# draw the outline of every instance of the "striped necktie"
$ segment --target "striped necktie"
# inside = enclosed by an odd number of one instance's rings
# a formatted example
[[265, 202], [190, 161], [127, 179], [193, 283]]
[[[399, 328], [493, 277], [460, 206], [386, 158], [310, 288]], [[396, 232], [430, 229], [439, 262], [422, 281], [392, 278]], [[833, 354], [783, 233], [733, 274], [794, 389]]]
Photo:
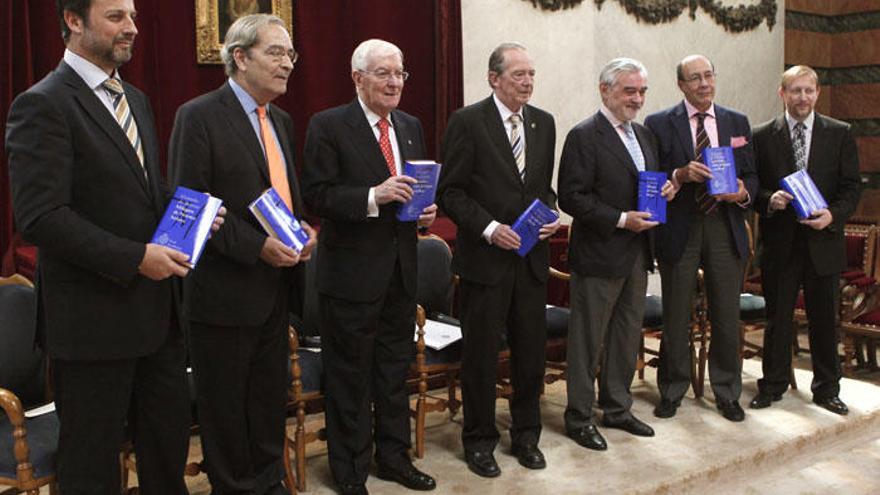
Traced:
[[522, 120], [521, 116], [518, 114], [512, 114], [508, 119], [511, 125], [510, 140], [512, 152], [516, 163], [520, 179], [524, 182], [525, 172], [524, 140], [520, 129]]
[[[708, 114], [700, 112], [696, 114], [697, 122], [696, 134], [695, 157], [695, 161], [702, 161], [703, 152], [710, 144], [707, 132], [706, 133], [704, 122]], [[698, 183], [695, 197], [699, 211], [705, 214], [709, 214], [715, 209], [718, 204], [717, 198], [708, 194], [707, 183]]]
[[625, 145], [636, 167], [640, 171], [645, 171], [645, 161], [643, 153], [635, 135], [632, 126], [630, 122], [623, 122], [619, 127], [624, 131], [625, 137]]
[[127, 101], [121, 82], [115, 78], [107, 78], [102, 84], [111, 96], [113, 104], [115, 116], [124, 133], [127, 137], [137, 155], [140, 165], [144, 167], [144, 157], [143, 146], [138, 132], [137, 125], [134, 119]]

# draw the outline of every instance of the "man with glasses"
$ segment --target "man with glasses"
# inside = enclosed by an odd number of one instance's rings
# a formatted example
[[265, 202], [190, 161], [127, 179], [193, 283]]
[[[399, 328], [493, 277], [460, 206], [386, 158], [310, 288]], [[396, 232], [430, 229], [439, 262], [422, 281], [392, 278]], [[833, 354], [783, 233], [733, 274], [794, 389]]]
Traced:
[[[654, 410], [655, 417], [666, 418], [674, 416], [691, 380], [691, 361], [689, 349], [690, 321], [698, 267], [703, 269], [712, 331], [709, 358], [709, 375], [717, 406], [724, 417], [731, 421], [743, 421], [744, 412], [738, 402], [741, 392], [741, 361], [739, 357], [739, 297], [744, 267], [749, 255], [748, 239], [743, 216], [758, 191], [749, 121], [745, 115], [714, 103], [716, 75], [713, 64], [703, 55], [691, 55], [683, 59], [676, 67], [679, 88], [684, 96], [684, 101], [670, 108], [648, 116], [645, 123], [657, 136], [659, 147], [659, 162], [679, 191], [675, 199], [668, 204], [667, 223], [658, 227], [656, 234], [656, 252], [662, 280], [664, 327], [658, 376], [661, 400]], [[707, 194], [706, 181], [712, 174], [703, 161], [702, 152], [706, 147], [732, 146], [737, 178], [737, 192], [713, 196]]]
[[403, 67], [403, 55], [398, 46], [373, 38], [358, 45], [351, 58], [351, 76], [358, 96], [350, 103], [317, 113], [310, 119], [304, 151], [305, 163], [302, 174], [304, 200], [312, 212], [321, 218], [320, 251], [317, 257], [317, 288], [319, 293], [328, 454], [331, 472], [341, 494], [367, 494], [366, 484], [374, 442], [378, 477], [399, 483], [413, 490], [433, 490], [436, 484], [433, 478], [417, 469], [409, 458], [411, 428], [408, 396], [405, 381], [414, 350], [413, 342], [416, 299], [416, 258], [417, 226], [429, 226], [435, 218], [437, 205], [428, 206], [416, 222], [400, 222], [395, 216], [400, 205], [412, 197], [415, 179], [401, 174], [404, 161], [427, 158], [420, 120], [397, 109], [408, 74]]
[[[451, 117], [443, 139], [444, 164], [438, 190], [439, 203], [458, 227], [453, 267], [460, 276], [460, 316], [462, 320], [463, 348], [461, 373], [464, 421], [462, 440], [468, 468], [481, 477], [497, 477], [501, 472], [493, 453], [499, 439], [495, 421], [497, 357], [505, 337], [510, 350], [513, 393], [510, 400], [512, 453], [521, 465], [530, 469], [543, 469], [547, 463], [538, 446], [541, 429], [539, 402], [545, 368], [546, 319], [545, 308], [549, 258], [548, 242], [538, 242], [524, 258], [517, 255], [521, 240], [511, 226], [535, 198], [555, 209], [557, 197], [551, 187], [554, 163], [555, 123], [550, 114], [528, 104], [534, 87], [535, 70], [532, 59], [524, 46], [518, 43], [505, 43], [498, 46], [489, 57], [488, 82], [494, 93], [488, 98], [459, 110]], [[540, 240], [544, 241], [559, 228], [559, 219], [540, 228]]]
[[239, 18], [228, 30], [221, 53], [228, 79], [222, 86], [179, 107], [169, 147], [169, 172], [175, 184], [206, 192], [222, 199], [228, 210], [226, 221], [228, 227], [212, 238], [186, 286], [189, 298], [190, 354], [196, 381], [199, 422], [206, 467], [213, 493], [287, 493], [281, 485], [287, 397], [287, 326], [289, 309], [300, 307], [302, 295], [291, 289], [302, 286], [303, 262], [308, 259], [316, 238], [313, 229], [303, 224], [311, 239], [300, 254], [267, 235], [247, 206], [271, 186], [297, 217], [302, 217], [303, 209], [294, 164], [293, 126], [289, 115], [270, 102], [285, 93], [297, 56], [283, 21], [272, 15], [257, 14]]

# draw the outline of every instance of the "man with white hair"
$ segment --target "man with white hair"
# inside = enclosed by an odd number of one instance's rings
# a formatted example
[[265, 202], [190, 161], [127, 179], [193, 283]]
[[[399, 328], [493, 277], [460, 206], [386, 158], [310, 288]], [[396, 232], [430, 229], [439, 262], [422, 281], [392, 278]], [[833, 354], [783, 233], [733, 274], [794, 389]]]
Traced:
[[[637, 436], [654, 436], [653, 429], [631, 414], [632, 397], [630, 392], [639, 346], [647, 283], [647, 270], [653, 271], [653, 229], [659, 222], [649, 220], [652, 214], [637, 210], [640, 171], [658, 171], [657, 143], [652, 132], [634, 121], [645, 100], [647, 89], [647, 72], [643, 64], [630, 58], [618, 58], [609, 62], [600, 73], [599, 86], [602, 102], [598, 112], [574, 127], [567, 136], [560, 161], [559, 182], [559, 202], [562, 210], [574, 217], [569, 248], [571, 307], [567, 352], [567, 387], [568, 403], [565, 413], [566, 433], [581, 446], [604, 451], [608, 446], [593, 421], [594, 385], [601, 361], [603, 369], [599, 379], [599, 406], [603, 411], [602, 424], [607, 427], [621, 429]], [[673, 198], [676, 190], [668, 179], [661, 190], [667, 200]]]
[[436, 216], [436, 205], [427, 206], [417, 222], [399, 222], [395, 216], [400, 205], [412, 197], [415, 179], [401, 174], [403, 161], [427, 158], [420, 120], [397, 109], [408, 73], [404, 71], [402, 52], [396, 45], [375, 38], [361, 43], [353, 53], [350, 72], [358, 96], [350, 103], [315, 114], [309, 123], [304, 151], [305, 163], [302, 174], [303, 192], [306, 204], [321, 220], [317, 274], [320, 309], [328, 450], [331, 471], [341, 493], [367, 494], [365, 483], [369, 471], [373, 440], [379, 478], [397, 482], [413, 490], [433, 490], [436, 484], [433, 478], [415, 468], [410, 460], [410, 411], [405, 379], [412, 358], [416, 295], [416, 258], [417, 226], [429, 226]]

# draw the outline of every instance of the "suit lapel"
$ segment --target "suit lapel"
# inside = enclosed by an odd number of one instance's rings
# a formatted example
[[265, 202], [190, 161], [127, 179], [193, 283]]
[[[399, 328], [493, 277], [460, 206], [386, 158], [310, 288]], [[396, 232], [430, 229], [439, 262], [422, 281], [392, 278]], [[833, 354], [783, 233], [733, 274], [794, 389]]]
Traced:
[[[270, 108], [269, 113], [269, 117], [271, 121], [285, 157], [288, 182], [293, 203], [294, 211], [299, 209], [298, 205], [300, 193], [296, 179], [295, 157], [293, 151], [286, 128], [277, 113]], [[297, 211], [293, 214], [299, 214]]]
[[[61, 73], [67, 83], [75, 90], [74, 95], [86, 113], [96, 122], [98, 126], [111, 140], [125, 159], [126, 164], [145, 193], [149, 195], [149, 190], [144, 173], [144, 169], [141, 165], [134, 149], [115, 118], [98, 98], [92, 89], [88, 87], [75, 71], [62, 61], [57, 70]], [[142, 110], [132, 105], [131, 98], [127, 97], [129, 101], [129, 105], [137, 123], [141, 126], [145, 121]], [[145, 152], [147, 147], [144, 142]]]
[[232, 89], [227, 83], [222, 87], [221, 100], [225, 107], [225, 114], [228, 123], [233, 132], [251, 154], [254, 163], [261, 175], [267, 183], [271, 183], [265, 156], [260, 142], [248, 117], [245, 113], [243, 108]]
[[626, 170], [633, 175], [637, 176], [638, 170], [636, 165], [629, 152], [616, 129], [612, 126], [610, 122], [600, 111], [594, 116], [597, 120], [598, 124], [596, 128], [599, 138], [598, 142], [602, 143], [623, 165]]
[[634, 123], [633, 128], [634, 130], [645, 160], [645, 170], [650, 171], [655, 171], [659, 170], [659, 164], [655, 154], [655, 150], [648, 144], [651, 142], [649, 137], [645, 134], [646, 130], [641, 126]]
[[[489, 136], [503, 158], [507, 166], [505, 167], [508, 171], [516, 180], [516, 182], [522, 184], [517, 166], [513, 156], [510, 140], [492, 96], [484, 100], [484, 106], [483, 110], [485, 114], [483, 121], [486, 125]], [[529, 152], [530, 145], [529, 134], [527, 130], [525, 135], [526, 141], [525, 145], [526, 149], [526, 169], [528, 169], [530, 150]], [[526, 124], [525, 116], [523, 123], [523, 127], [528, 129], [532, 126]], [[534, 139], [530, 142], [534, 143]]]
[[724, 109], [715, 104], [715, 115], [718, 137], [718, 146], [728, 146], [730, 145], [732, 130], [732, 124], [729, 113]]
[[346, 123], [351, 129], [350, 137], [353, 145], [357, 149], [364, 159], [371, 173], [377, 177], [382, 182], [390, 176], [388, 168], [377, 141], [359, 101], [356, 99], [349, 104], [346, 113]]
[[773, 125], [775, 138], [777, 142], [777, 152], [781, 155], [781, 159], [779, 163], [781, 176], [786, 176], [796, 171], [796, 164], [793, 149], [793, 145], [787, 123], [784, 114], [776, 118]]
[[810, 148], [808, 151], [808, 158], [807, 171], [815, 176], [815, 167], [819, 164], [825, 161], [818, 158], [821, 151], [830, 149], [826, 142], [827, 134], [825, 131], [825, 123], [818, 113], [814, 113], [814, 119], [813, 128], [811, 132]]
[[690, 160], [694, 160], [694, 156], [695, 148], [691, 132], [689, 120], [684, 102], [682, 102], [671, 112], [670, 119], [683, 148], [686, 156]]

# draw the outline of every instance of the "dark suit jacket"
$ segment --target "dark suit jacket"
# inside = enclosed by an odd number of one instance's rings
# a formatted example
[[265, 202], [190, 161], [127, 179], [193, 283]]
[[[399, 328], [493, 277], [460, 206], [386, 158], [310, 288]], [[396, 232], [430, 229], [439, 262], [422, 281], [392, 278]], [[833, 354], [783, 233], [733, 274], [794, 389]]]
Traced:
[[[518, 256], [514, 251], [503, 250], [487, 243], [480, 235], [492, 220], [511, 226], [534, 199], [539, 199], [552, 208], [556, 207], [556, 196], [551, 186], [554, 162], [555, 124], [552, 115], [530, 105], [524, 106], [523, 113], [526, 141], [526, 182], [521, 181], [504, 126], [492, 96], [481, 101], [458, 110], [450, 118], [443, 140], [443, 163], [438, 190], [438, 202], [447, 215], [455, 222], [458, 228], [453, 264], [453, 268], [461, 277], [477, 283], [492, 285], [498, 283], [506, 271], [512, 268]], [[548, 275], [549, 253], [548, 242], [537, 243], [526, 257], [537, 280], [546, 281]]]
[[[313, 213], [321, 218], [317, 280], [319, 292], [335, 297], [352, 301], [367, 302], [378, 300], [384, 293], [394, 272], [395, 264], [399, 258], [405, 291], [414, 296], [416, 285], [416, 222], [400, 222], [395, 218], [399, 203], [380, 205], [378, 218], [367, 218], [368, 188], [379, 185], [390, 176], [378, 143], [358, 100], [354, 100], [348, 104], [322, 111], [311, 118], [307, 132], [302, 176], [304, 201]], [[394, 110], [390, 114], [402, 161], [426, 158], [422, 126], [418, 119], [399, 110]]]
[[[846, 264], [844, 224], [855, 209], [861, 192], [857, 148], [848, 124], [816, 113], [815, 117], [807, 168], [809, 174], [828, 203], [834, 222], [820, 232], [806, 226], [809, 254], [818, 275], [828, 275], [842, 271]], [[767, 212], [770, 196], [780, 188], [779, 180], [797, 170], [789, 130], [784, 114], [757, 127], [754, 133], [755, 154], [760, 186], [755, 206], [760, 214], [760, 227], [763, 250], [761, 260], [762, 268], [771, 267], [789, 257], [796, 230], [799, 226], [792, 206], [768, 216]]]
[[[645, 269], [653, 269], [653, 229], [638, 234], [616, 226], [622, 212], [636, 210], [638, 194], [638, 169], [618, 133], [605, 116], [598, 112], [573, 128], [567, 136], [560, 161], [558, 184], [560, 208], [574, 218], [569, 247], [569, 263], [572, 271], [584, 275], [602, 277], [624, 277], [631, 273], [635, 259], [640, 251], [644, 253]], [[645, 158], [645, 170], [656, 171], [659, 167], [655, 137], [645, 126], [632, 122], [633, 128]]]
[[[189, 319], [207, 324], [234, 326], [254, 326], [265, 322], [275, 305], [280, 290], [286, 290], [295, 277], [303, 277], [301, 266], [279, 270], [264, 262], [259, 256], [267, 235], [248, 208], [249, 204], [271, 186], [268, 168], [262, 146], [239, 101], [228, 83], [215, 90], [187, 102], [178, 110], [169, 148], [169, 173], [173, 178], [174, 184], [209, 193], [223, 200], [227, 211], [223, 228], [214, 234], [196, 268], [187, 280]], [[276, 106], [270, 104], [268, 113], [287, 161], [287, 173], [296, 216], [301, 217], [303, 212], [294, 164], [293, 125], [289, 115]]]
[[146, 247], [163, 213], [167, 197], [159, 165], [159, 155], [152, 112], [147, 98], [133, 86], [122, 83], [142, 141], [148, 180], [146, 180], [136, 153], [113, 116], [73, 69], [62, 61], [56, 70], [14, 100], [9, 114], [6, 137], [16, 222], [25, 239], [38, 246], [38, 330], [46, 339], [51, 356], [65, 360], [126, 359], [153, 353], [167, 338], [172, 311], [177, 307], [177, 280], [168, 279], [158, 283], [137, 273]]
[[[661, 169], [671, 175], [673, 170], [683, 166], [694, 159], [694, 145], [685, 105], [682, 103], [648, 116], [644, 122], [654, 133], [658, 141]], [[659, 261], [666, 263], [676, 263], [681, 257], [688, 239], [691, 216], [696, 208], [695, 197], [697, 183], [686, 183], [667, 206], [667, 223], [658, 227], [656, 234], [656, 254]], [[745, 137], [747, 144], [733, 150], [738, 178], [742, 179], [752, 201], [756, 198], [758, 181], [755, 170], [751, 130], [747, 117], [743, 114], [715, 104], [715, 115], [717, 122], [719, 146], [730, 146], [731, 137]], [[747, 259], [749, 255], [748, 235], [744, 223], [744, 209], [734, 204], [721, 203], [719, 214], [726, 215], [740, 259]]]

